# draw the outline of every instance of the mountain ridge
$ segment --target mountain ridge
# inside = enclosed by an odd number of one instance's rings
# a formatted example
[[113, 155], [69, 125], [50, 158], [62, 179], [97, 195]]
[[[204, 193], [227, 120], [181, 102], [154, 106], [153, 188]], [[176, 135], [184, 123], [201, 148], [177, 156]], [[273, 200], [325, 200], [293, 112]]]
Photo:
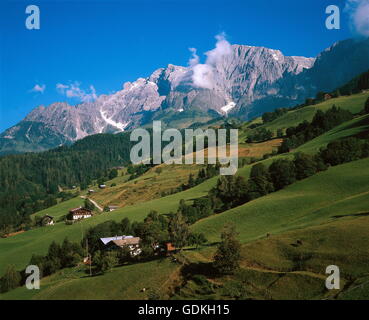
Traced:
[[[72, 106], [65, 102], [57, 102], [47, 106], [39, 106], [31, 111], [22, 121], [0, 134], [0, 154], [5, 153], [46, 150], [54, 146], [73, 142], [91, 134], [102, 133], [114, 133], [132, 129], [144, 125], [154, 118], [158, 111], [172, 110], [179, 114], [185, 110], [198, 109], [203, 112], [214, 111], [220, 116], [232, 116], [246, 119], [281, 106], [289, 106], [305, 99], [320, 90], [335, 88], [350, 80], [359, 73], [369, 69], [369, 60], [364, 58], [369, 56], [369, 39], [356, 42], [352, 39], [338, 42], [325, 50], [315, 58], [309, 58], [294, 56], [284, 56], [280, 50], [244, 45], [231, 45], [223, 39], [218, 47], [206, 53], [208, 57], [205, 63], [200, 63], [195, 52], [187, 67], [169, 64], [164, 68], [157, 69], [148, 77], [124, 83], [122, 89], [110, 95], [101, 94], [95, 101], [87, 102]], [[32, 129], [35, 122], [40, 131]], [[344, 59], [344, 63], [338, 63], [340, 58]]]

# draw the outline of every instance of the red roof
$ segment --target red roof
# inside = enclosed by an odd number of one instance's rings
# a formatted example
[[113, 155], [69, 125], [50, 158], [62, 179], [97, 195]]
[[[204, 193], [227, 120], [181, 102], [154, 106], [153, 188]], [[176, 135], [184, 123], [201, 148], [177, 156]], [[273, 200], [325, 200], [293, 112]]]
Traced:
[[172, 245], [173, 244], [169, 242], [165, 244], [167, 252], [168, 251], [174, 251], [177, 249]]
[[71, 209], [69, 212], [74, 215], [92, 215], [92, 211], [88, 209], [84, 208], [74, 208], [76, 209]]

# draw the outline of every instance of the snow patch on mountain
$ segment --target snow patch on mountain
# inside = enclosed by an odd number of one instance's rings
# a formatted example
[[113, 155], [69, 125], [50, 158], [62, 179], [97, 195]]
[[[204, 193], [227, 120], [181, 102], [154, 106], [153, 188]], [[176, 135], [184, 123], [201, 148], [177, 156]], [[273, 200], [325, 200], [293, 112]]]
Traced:
[[124, 131], [124, 129], [128, 126], [129, 122], [124, 123], [118, 122], [116, 122], [110, 118], [106, 117], [106, 116], [104, 111], [100, 111], [101, 116], [105, 122], [109, 124], [114, 127], [118, 128], [120, 131]]
[[[159, 68], [146, 78], [139, 78], [133, 82], [126, 82], [121, 90], [109, 95], [101, 95], [95, 100], [72, 106], [64, 102], [59, 102], [46, 106], [39, 106], [32, 111], [20, 122], [0, 135], [0, 148], [11, 144], [10, 138], [20, 142], [18, 150], [47, 149], [61, 144], [72, 142], [91, 134], [110, 132], [121, 132], [147, 124], [157, 111], [163, 114], [168, 110], [175, 110], [179, 113], [185, 110], [199, 109], [203, 112], [214, 111], [221, 115], [231, 115], [245, 120], [278, 107], [287, 107], [315, 95], [318, 90], [329, 92], [369, 69], [369, 39], [360, 41], [352, 39], [338, 42], [329, 49], [321, 53], [316, 59], [296, 56], [286, 56], [280, 51], [267, 48], [243, 45], [230, 45], [223, 35], [217, 38], [216, 48], [207, 52], [205, 62], [201, 63], [195, 49], [191, 49], [192, 57], [187, 67], [169, 64], [164, 68]], [[30, 141], [23, 145], [24, 141], [28, 141], [26, 133]]]
[[236, 106], [236, 103], [232, 101], [230, 102], [226, 105], [220, 108], [225, 114], [226, 112], [226, 114]]

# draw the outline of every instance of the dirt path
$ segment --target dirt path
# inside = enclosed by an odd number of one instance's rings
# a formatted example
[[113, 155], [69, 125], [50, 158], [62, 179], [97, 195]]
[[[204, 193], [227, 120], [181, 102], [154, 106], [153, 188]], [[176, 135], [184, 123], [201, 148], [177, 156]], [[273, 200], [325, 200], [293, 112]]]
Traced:
[[79, 196], [83, 199], [88, 199], [93, 205], [94, 203], [94, 205], [98, 210], [102, 212], [103, 210], [103, 208], [93, 200], [90, 198], [85, 197], [87, 196]]

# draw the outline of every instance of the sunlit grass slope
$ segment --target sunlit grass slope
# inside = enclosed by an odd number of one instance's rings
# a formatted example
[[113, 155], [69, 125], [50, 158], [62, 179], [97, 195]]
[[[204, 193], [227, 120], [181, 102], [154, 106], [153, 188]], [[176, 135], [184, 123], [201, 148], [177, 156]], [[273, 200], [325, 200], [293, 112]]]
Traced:
[[193, 231], [205, 233], [210, 241], [218, 241], [220, 233], [224, 225], [229, 222], [235, 222], [240, 234], [240, 239], [245, 242], [263, 237], [268, 233], [279, 233], [296, 228], [301, 228], [329, 221], [335, 215], [362, 212], [367, 212], [369, 205], [369, 158], [330, 168], [329, 170], [315, 175], [307, 179], [298, 182], [280, 191], [273, 193], [217, 215], [211, 216], [198, 222], [192, 227]]
[[[154, 261], [131, 265], [124, 266], [115, 268], [103, 275], [89, 277], [83, 270], [83, 268], [64, 269], [51, 276], [41, 279], [40, 290], [29, 290], [24, 287], [18, 288], [0, 296], [0, 300], [27, 300], [31, 299], [38, 300], [71, 300], [75, 299], [84, 300], [92, 299], [105, 300], [130, 300], [147, 299], [151, 291], [160, 294], [161, 297], [165, 298], [167, 294], [172, 278], [176, 276], [179, 265], [172, 262], [168, 259]], [[145, 288], [145, 293], [141, 290]]]

